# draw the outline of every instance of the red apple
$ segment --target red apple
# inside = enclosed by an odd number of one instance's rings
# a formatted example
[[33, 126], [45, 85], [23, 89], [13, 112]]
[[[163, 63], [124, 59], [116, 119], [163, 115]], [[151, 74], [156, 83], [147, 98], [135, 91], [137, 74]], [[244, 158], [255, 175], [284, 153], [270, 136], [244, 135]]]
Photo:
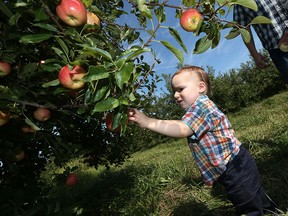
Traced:
[[2, 61], [0, 61], [0, 77], [8, 75], [11, 71], [11, 67], [9, 63]]
[[24, 126], [20, 129], [25, 133], [29, 133], [36, 132], [36, 130], [35, 130], [30, 126]]
[[2, 126], [6, 124], [10, 119], [10, 112], [4, 112], [0, 111], [0, 126]]
[[278, 45], [279, 49], [283, 52], [288, 52], [288, 31], [285, 31], [283, 35], [279, 41]]
[[79, 0], [60, 0], [60, 2], [57, 6], [56, 8], [56, 12], [58, 16], [62, 21], [68, 25], [73, 27], [77, 27], [85, 24], [87, 20], [87, 13], [85, 5]]
[[59, 73], [58, 78], [61, 84], [65, 87], [71, 89], [78, 89], [84, 86], [85, 83], [82, 80], [86, 72], [81, 66], [75, 66], [71, 71], [67, 65], [61, 69]]
[[[114, 112], [111, 112], [107, 114], [106, 117], [105, 122], [106, 120], [106, 128], [112, 132], [117, 133], [119, 133], [121, 130], [121, 125], [120, 125], [115, 128], [113, 128], [113, 122]], [[126, 125], [128, 125], [128, 121], [127, 119]]]
[[198, 24], [202, 22], [203, 18], [202, 16], [197, 9], [191, 8], [182, 13], [182, 14], [180, 18], [180, 24], [183, 29], [189, 32], [195, 32], [197, 30], [198, 26]]
[[33, 115], [35, 119], [41, 122], [47, 121], [50, 118], [51, 114], [50, 110], [45, 108], [38, 108], [34, 111]]
[[87, 11], [87, 24], [92, 25], [96, 25], [100, 27], [98, 29], [98, 27], [94, 27], [88, 28], [88, 31], [96, 31], [100, 28], [101, 23], [100, 20], [97, 15], [91, 12]]
[[74, 173], [70, 173], [72, 174], [69, 174], [66, 180], [66, 185], [69, 186], [75, 186], [73, 185], [77, 184], [78, 180], [78, 178], [76, 174]]
[[23, 159], [25, 155], [25, 152], [22, 150], [16, 154], [16, 161], [19, 161]]

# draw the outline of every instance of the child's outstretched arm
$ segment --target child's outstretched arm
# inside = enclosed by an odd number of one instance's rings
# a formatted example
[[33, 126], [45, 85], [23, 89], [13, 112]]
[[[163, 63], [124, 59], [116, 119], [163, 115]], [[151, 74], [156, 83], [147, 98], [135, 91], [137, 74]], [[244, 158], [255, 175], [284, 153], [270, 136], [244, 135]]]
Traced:
[[130, 109], [128, 113], [129, 120], [139, 124], [140, 127], [148, 129], [161, 134], [172, 137], [184, 138], [192, 135], [193, 131], [183, 122], [179, 120], [163, 120], [147, 117], [144, 113], [139, 111], [139, 110], [134, 109]]

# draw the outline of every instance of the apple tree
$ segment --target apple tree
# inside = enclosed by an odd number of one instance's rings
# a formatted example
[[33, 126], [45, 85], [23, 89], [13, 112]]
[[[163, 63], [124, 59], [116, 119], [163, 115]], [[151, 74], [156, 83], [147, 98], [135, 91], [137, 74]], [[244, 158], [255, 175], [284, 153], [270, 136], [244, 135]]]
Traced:
[[[249, 34], [244, 27], [221, 18], [230, 12], [235, 3], [257, 10], [254, 0], [207, 0], [203, 1], [189, 0], [182, 0], [181, 4], [173, 5], [174, 1], [142, 0], [123, 1], [119, 0], [0, 0], [0, 144], [1, 198], [0, 211], [4, 212], [11, 207], [21, 212], [35, 208], [45, 196], [45, 192], [38, 177], [41, 171], [47, 163], [54, 162], [57, 166], [61, 166], [72, 158], [83, 156], [92, 166], [120, 164], [129, 156], [132, 143], [127, 135], [133, 126], [127, 123], [127, 110], [131, 107], [144, 107], [155, 88], [159, 77], [154, 70], [154, 65], [162, 63], [153, 49], [153, 43], [161, 43], [169, 52], [173, 53], [180, 63], [184, 62], [183, 52], [188, 52], [179, 32], [172, 26], [165, 26], [167, 8], [175, 10], [175, 19], [180, 19], [183, 12], [189, 8], [195, 8], [199, 12], [198, 21], [191, 34], [198, 38], [193, 51], [196, 54], [204, 52], [208, 49], [217, 47], [221, 37], [221, 31], [230, 27], [231, 31], [225, 38], [231, 39], [241, 34], [245, 40], [249, 40]], [[161, 30], [171, 34], [178, 45], [172, 45], [171, 41], [159, 40], [157, 36]], [[120, 21], [125, 14], [134, 17], [137, 22], [134, 27]], [[106, 125], [106, 116], [113, 111], [112, 125], [108, 131]], [[266, 23], [267, 19], [260, 17], [252, 23]], [[146, 61], [147, 55], [152, 55], [153, 62]], [[148, 39], [144, 40], [143, 34], [149, 35]], [[114, 129], [120, 128], [120, 132], [116, 133]], [[129, 12], [124, 5], [129, 5]]]

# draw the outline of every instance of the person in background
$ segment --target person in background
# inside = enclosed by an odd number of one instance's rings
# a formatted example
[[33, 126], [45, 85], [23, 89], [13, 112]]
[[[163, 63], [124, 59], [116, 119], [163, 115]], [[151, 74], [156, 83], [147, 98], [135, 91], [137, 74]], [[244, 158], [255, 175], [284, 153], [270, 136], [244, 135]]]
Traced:
[[172, 78], [172, 85], [174, 92], [174, 97], [179, 105], [186, 111], [181, 120], [164, 120], [147, 117], [143, 112], [136, 109], [129, 109], [128, 114], [129, 120], [138, 124], [139, 126], [170, 137], [187, 138], [189, 147], [206, 185], [212, 186], [214, 182], [218, 182], [224, 186], [232, 203], [236, 207], [237, 215], [263, 215], [265, 211], [270, 213], [276, 211], [276, 206], [272, 200], [267, 196], [261, 184], [260, 179], [259, 172], [255, 161], [250, 154], [236, 137], [229, 121], [226, 115], [218, 109], [214, 102], [209, 99], [208, 95], [210, 91], [210, 83], [208, 75], [202, 68], [195, 66], [185, 66], [176, 72]]
[[284, 52], [279, 49], [279, 44], [280, 40], [284, 43], [288, 45], [288, 33], [285, 32], [288, 26], [288, 21], [287, 10], [283, 7], [287, 7], [287, 0], [255, 0], [258, 7], [258, 12], [240, 5], [235, 5], [233, 13], [233, 20], [243, 26], [246, 26], [251, 35], [251, 39], [249, 43], [244, 42], [250, 53], [255, 62], [256, 66], [260, 68], [265, 68], [267, 64], [267, 59], [260, 53], [256, 49], [253, 36], [251, 32], [251, 25], [247, 26], [251, 21], [256, 17], [259, 16], [265, 16], [271, 20], [272, 24], [258, 24], [252, 25], [263, 46], [268, 52], [275, 66], [285, 79], [288, 82], [288, 52]]

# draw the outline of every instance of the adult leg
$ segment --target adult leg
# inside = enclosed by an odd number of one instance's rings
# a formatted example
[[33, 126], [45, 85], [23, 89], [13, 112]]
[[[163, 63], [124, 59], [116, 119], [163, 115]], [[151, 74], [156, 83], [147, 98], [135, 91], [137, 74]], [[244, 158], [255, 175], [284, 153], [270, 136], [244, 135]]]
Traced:
[[273, 203], [267, 197], [264, 190], [261, 185], [260, 180], [259, 172], [255, 161], [249, 153], [245, 148], [241, 146], [240, 151], [236, 157], [232, 161], [227, 164], [227, 168], [225, 172], [220, 176], [219, 181], [225, 188], [231, 201], [236, 208], [237, 215], [244, 215], [255, 216], [264, 215], [264, 210], [268, 209], [271, 211], [275, 211], [275, 207]]
[[278, 70], [280, 72], [287, 82], [288, 82], [288, 52], [283, 52], [279, 49], [273, 49], [268, 51], [272, 60], [274, 64]]

